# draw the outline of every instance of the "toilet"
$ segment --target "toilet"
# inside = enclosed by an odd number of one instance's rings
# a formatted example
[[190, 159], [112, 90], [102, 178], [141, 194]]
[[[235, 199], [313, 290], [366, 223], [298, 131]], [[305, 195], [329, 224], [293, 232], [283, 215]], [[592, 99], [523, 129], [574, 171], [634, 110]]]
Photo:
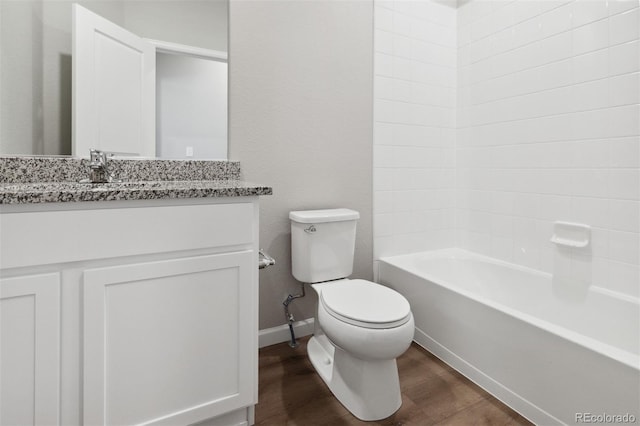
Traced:
[[407, 350], [413, 338], [414, 330], [414, 321], [408, 301], [399, 293], [387, 287], [366, 280], [346, 278], [352, 273], [355, 247], [356, 224], [360, 213], [349, 209], [326, 209], [290, 212], [292, 252], [292, 273], [298, 281], [311, 284], [318, 296], [314, 334], [307, 344], [307, 351], [314, 368], [335, 396], [352, 414], [364, 421], [380, 420], [391, 415], [402, 405], [396, 358]]

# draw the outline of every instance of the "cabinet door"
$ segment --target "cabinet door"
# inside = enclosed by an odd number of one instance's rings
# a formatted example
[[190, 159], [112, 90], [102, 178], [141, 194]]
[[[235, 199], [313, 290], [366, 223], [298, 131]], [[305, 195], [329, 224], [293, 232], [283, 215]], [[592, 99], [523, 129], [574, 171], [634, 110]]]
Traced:
[[59, 360], [60, 294], [60, 282], [58, 273], [0, 279], [0, 425], [53, 425], [58, 424], [60, 358]]
[[236, 252], [93, 269], [84, 271], [84, 423], [93, 425], [150, 424], [189, 424], [253, 404], [257, 321], [253, 307], [256, 291], [253, 275], [255, 264], [254, 251]]

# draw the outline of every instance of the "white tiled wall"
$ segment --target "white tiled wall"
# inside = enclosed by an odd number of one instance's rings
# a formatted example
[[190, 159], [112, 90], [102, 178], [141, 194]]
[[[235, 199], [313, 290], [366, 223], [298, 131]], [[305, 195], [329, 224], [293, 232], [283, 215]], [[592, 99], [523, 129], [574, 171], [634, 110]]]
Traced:
[[[574, 271], [599, 286], [637, 296], [640, 292], [640, 87], [639, 2], [635, 0], [469, 0], [456, 9], [435, 0], [401, 1], [375, 0], [374, 133], [374, 257], [456, 245], [511, 262], [551, 272], [570, 257]], [[593, 226], [591, 249], [583, 251], [562, 252], [549, 242], [554, 220], [582, 222]]]
[[613, 0], [537, 1], [531, 0], [497, 1], [471, 0], [458, 9], [458, 52], [456, 172], [456, 243], [461, 247], [519, 264], [551, 272], [566, 253], [558, 251], [549, 241], [555, 220], [581, 222], [593, 226], [591, 249], [571, 254], [576, 272], [586, 274], [594, 285], [637, 296], [640, 292], [640, 212], [639, 136], [640, 132], [640, 89], [639, 2]]
[[457, 57], [456, 40], [456, 8], [434, 1], [389, 1], [375, 0], [374, 73], [374, 257], [452, 246], [454, 241], [455, 168], [456, 66]]

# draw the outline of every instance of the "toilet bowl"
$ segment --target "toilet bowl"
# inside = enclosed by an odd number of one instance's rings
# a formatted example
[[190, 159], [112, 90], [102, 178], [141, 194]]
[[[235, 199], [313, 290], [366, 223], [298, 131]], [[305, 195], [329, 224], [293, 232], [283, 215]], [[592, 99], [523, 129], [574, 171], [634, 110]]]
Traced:
[[414, 335], [413, 318], [409, 304], [403, 296], [390, 288], [364, 280], [345, 280], [311, 285], [318, 294], [318, 308], [317, 317], [319, 324], [332, 342], [358, 358], [366, 360], [376, 360], [396, 358], [407, 350]]
[[[307, 346], [309, 357], [316, 370], [340, 402], [353, 414], [361, 420], [370, 421], [388, 417], [401, 407], [401, 397], [396, 358], [407, 350], [412, 340], [414, 332], [414, 321], [407, 301], [398, 293], [386, 287], [364, 280], [341, 280], [336, 282], [313, 284], [312, 288], [318, 293], [318, 301], [315, 331]], [[357, 291], [359, 298], [351, 297]]]
[[412, 340], [414, 332], [414, 322], [408, 301], [400, 294], [389, 288], [366, 280], [345, 278], [352, 274], [355, 248], [356, 223], [360, 213], [347, 209], [327, 209], [321, 210], [290, 212], [292, 249], [292, 273], [297, 280], [311, 285], [318, 295], [314, 334], [307, 344], [307, 351], [313, 366], [335, 396], [352, 414], [364, 421], [380, 420], [393, 414], [402, 405], [396, 358], [407, 350]]

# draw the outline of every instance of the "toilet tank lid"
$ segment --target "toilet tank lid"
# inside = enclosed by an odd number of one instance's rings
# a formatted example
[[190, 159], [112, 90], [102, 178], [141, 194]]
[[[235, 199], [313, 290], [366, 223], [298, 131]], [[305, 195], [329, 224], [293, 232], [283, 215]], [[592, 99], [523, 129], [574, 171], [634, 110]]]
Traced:
[[356, 220], [360, 217], [357, 211], [344, 208], [340, 208], [336, 209], [311, 210], [301, 211], [293, 211], [289, 213], [290, 220], [299, 223], [320, 223]]

